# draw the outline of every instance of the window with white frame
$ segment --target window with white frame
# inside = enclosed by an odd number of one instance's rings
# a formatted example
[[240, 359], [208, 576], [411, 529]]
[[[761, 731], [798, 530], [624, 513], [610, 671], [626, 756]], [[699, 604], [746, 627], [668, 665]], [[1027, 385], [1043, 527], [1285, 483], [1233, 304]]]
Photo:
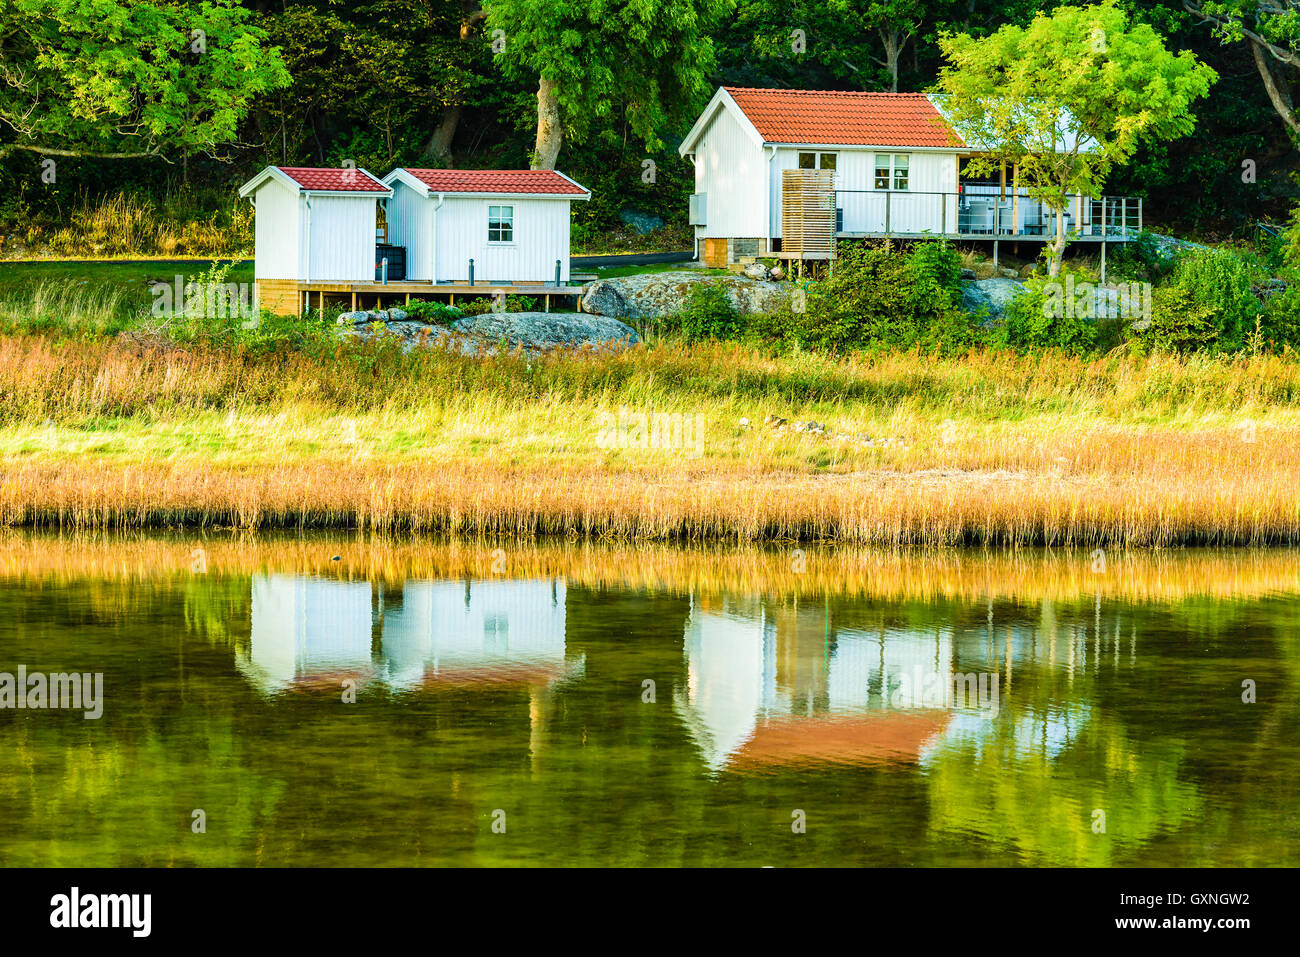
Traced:
[[490, 205], [488, 209], [488, 243], [513, 243], [513, 206], [503, 205]]
[[876, 190], [908, 190], [910, 178], [909, 174], [910, 154], [887, 154], [877, 153], [875, 157], [875, 165], [874, 184]]

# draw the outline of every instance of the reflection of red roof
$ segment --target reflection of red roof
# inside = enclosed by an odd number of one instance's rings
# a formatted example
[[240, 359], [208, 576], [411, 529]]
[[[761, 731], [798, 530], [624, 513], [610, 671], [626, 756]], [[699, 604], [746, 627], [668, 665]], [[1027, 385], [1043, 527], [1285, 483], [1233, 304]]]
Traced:
[[957, 148], [964, 146], [924, 94], [729, 88], [728, 92], [765, 141], [772, 143]]
[[306, 692], [317, 691], [342, 691], [344, 681], [350, 680], [355, 681], [358, 689], [375, 678], [374, 671], [345, 670], [313, 671], [301, 672], [294, 676], [291, 683], [285, 690]]
[[573, 195], [587, 195], [585, 189], [553, 170], [459, 170], [437, 169], [406, 169], [410, 174], [436, 192]]
[[784, 718], [763, 723], [733, 756], [728, 765], [738, 770], [749, 770], [776, 765], [916, 763], [924, 746], [947, 726], [951, 714], [946, 711], [884, 713], [865, 717], [821, 718]]
[[276, 167], [282, 172], [286, 174], [304, 189], [314, 190], [365, 192], [388, 192], [388, 187], [374, 177], [362, 170], [353, 168], [347, 169], [324, 168]]
[[441, 668], [436, 672], [427, 669], [420, 686], [428, 691], [455, 688], [466, 689], [513, 686], [548, 683], [564, 676], [567, 672], [566, 666], [560, 663], [540, 664], [513, 663], [497, 667], [458, 669]]

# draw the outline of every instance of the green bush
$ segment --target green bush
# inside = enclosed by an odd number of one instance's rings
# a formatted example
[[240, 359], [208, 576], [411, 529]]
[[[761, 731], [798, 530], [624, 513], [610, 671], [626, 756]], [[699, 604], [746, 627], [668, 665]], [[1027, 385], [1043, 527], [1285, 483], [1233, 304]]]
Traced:
[[408, 314], [409, 318], [423, 322], [445, 326], [463, 317], [464, 313], [459, 309], [446, 303], [420, 300], [413, 300], [403, 308]]
[[675, 317], [675, 325], [686, 338], [694, 340], [714, 339], [721, 340], [737, 338], [743, 330], [739, 312], [731, 302], [723, 285], [716, 282], [697, 283], [691, 290], [684, 307]]
[[1079, 308], [1079, 304], [1067, 302], [1068, 296], [1075, 286], [1094, 282], [1091, 274], [1081, 270], [1062, 269], [1059, 277], [1033, 276], [1025, 284], [1025, 290], [1007, 304], [1003, 330], [1007, 343], [1019, 349], [1057, 348], [1076, 353], [1086, 352], [1096, 343], [1097, 325], [1086, 308]]
[[1289, 271], [1280, 276], [1287, 283], [1286, 288], [1276, 292], [1266, 298], [1260, 325], [1260, 334], [1264, 344], [1279, 348], [1285, 346], [1300, 347], [1300, 273]]
[[982, 332], [972, 318], [960, 309], [961, 267], [959, 254], [943, 241], [918, 244], [909, 256], [888, 244], [881, 246], [847, 243], [840, 245], [832, 272], [808, 294], [806, 311], [792, 316], [792, 338], [802, 346], [827, 349], [939, 347], [951, 350], [965, 349], [982, 339]]
[[[496, 303], [495, 298], [483, 297], [478, 297], [463, 304], [459, 309], [463, 316], [473, 316], [495, 311]], [[517, 296], [505, 296], [503, 312], [528, 312], [537, 311], [538, 301], [535, 297]]]
[[1134, 330], [1135, 339], [1154, 349], [1181, 351], [1200, 350], [1222, 352], [1239, 351], [1245, 344], [1245, 337], [1255, 330], [1257, 317], [1264, 313], [1264, 307], [1254, 290], [1266, 277], [1258, 265], [1230, 252], [1209, 249], [1191, 251], [1180, 255], [1166, 283], [1154, 291], [1151, 322]]
[[1114, 274], [1141, 281], [1157, 283], [1169, 275], [1175, 266], [1178, 257], [1176, 253], [1160, 245], [1152, 233], [1143, 231], [1131, 242], [1123, 244], [1112, 256], [1111, 269]]

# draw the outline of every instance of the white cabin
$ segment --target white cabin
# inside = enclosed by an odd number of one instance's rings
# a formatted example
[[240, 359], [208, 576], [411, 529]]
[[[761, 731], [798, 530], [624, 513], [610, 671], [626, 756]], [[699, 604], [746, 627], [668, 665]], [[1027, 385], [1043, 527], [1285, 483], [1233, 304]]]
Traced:
[[250, 200], [255, 208], [255, 279], [260, 280], [286, 280], [304, 283], [373, 281], [375, 274], [375, 241], [378, 204], [392, 195], [392, 190], [367, 171], [357, 168], [313, 168], [268, 166], [240, 188], [239, 196]]
[[404, 247], [406, 280], [415, 282], [464, 283], [471, 281], [496, 284], [533, 283], [567, 284], [570, 276], [570, 202], [590, 200], [591, 192], [563, 174], [552, 170], [461, 170], [397, 168], [382, 182], [393, 190], [387, 207], [388, 244]]
[[[837, 239], [887, 237], [920, 238], [1048, 240], [1056, 230], [1053, 212], [1028, 196], [1011, 172], [1006, 182], [963, 182], [962, 160], [980, 151], [958, 137], [932, 99], [923, 94], [719, 88], [678, 149], [694, 163], [696, 183], [690, 211], [698, 252], [709, 266], [727, 266], [746, 256], [790, 254], [792, 248], [806, 250], [797, 258], [828, 258]], [[1141, 228], [1141, 203], [1134, 198], [1070, 196], [1065, 228], [1076, 240], [1131, 239]], [[823, 244], [790, 241], [783, 206], [825, 233]]]

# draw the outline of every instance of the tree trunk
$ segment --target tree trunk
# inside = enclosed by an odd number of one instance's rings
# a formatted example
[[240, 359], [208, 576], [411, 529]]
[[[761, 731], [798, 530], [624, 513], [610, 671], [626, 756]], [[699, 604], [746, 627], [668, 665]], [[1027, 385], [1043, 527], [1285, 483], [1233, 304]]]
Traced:
[[1269, 54], [1259, 42], [1248, 40], [1257, 69], [1264, 83], [1266, 91], [1275, 110], [1293, 133], [1300, 134], [1300, 120], [1297, 119], [1289, 87], [1285, 77], [1280, 75]]
[[454, 166], [451, 147], [462, 115], [462, 106], [456, 105], [446, 109], [425, 147], [424, 155], [449, 168]]
[[555, 169], [562, 142], [563, 134], [561, 123], [557, 87], [553, 81], [543, 75], [540, 80], [537, 94], [538, 106], [538, 121], [533, 164], [532, 169]]
[[891, 78], [891, 92], [898, 92], [899, 61], [903, 45], [906, 41], [905, 37], [900, 38], [899, 31], [881, 28], [879, 32], [883, 40], [885, 51], [885, 64]]
[[1066, 245], [1066, 238], [1064, 218], [1065, 207], [1054, 209], [1056, 222], [1056, 234], [1051, 246], [1048, 267], [1049, 278], [1055, 278], [1059, 276], [1061, 268], [1063, 255]]

